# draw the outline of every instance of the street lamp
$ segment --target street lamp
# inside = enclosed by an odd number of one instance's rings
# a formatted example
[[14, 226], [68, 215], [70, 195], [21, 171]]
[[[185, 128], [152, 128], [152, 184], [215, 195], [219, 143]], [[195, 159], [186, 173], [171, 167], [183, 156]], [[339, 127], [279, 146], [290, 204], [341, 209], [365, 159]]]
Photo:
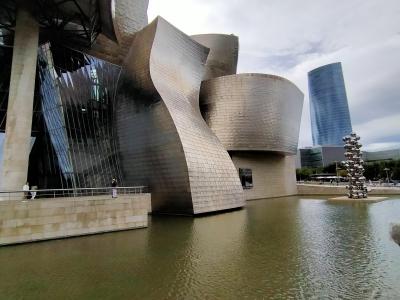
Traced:
[[391, 169], [387, 168], [384, 168], [384, 171], [386, 171], [387, 179], [387, 183], [389, 183], [389, 178], [388, 171]]
[[338, 161], [334, 161], [335, 163], [336, 177], [336, 181], [337, 185], [339, 185], [339, 181], [338, 170]]

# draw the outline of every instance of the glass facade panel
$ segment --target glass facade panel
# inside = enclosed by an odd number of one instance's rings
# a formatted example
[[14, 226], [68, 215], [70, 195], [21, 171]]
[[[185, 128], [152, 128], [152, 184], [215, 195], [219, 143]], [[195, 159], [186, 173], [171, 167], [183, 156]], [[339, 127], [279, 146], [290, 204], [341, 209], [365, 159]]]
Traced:
[[315, 69], [308, 73], [308, 78], [310, 101], [310, 110], [313, 142], [314, 146], [319, 145], [343, 145], [342, 137], [351, 133], [352, 128], [346, 93], [342, 70], [341, 63], [333, 63]]
[[110, 186], [111, 178], [116, 178], [123, 185], [113, 127], [113, 114], [114, 96], [118, 81], [120, 67], [67, 48], [53, 47], [49, 44], [44, 44], [39, 51], [39, 62], [40, 96], [45, 127], [51, 141], [60, 170], [68, 187], [99, 187]]
[[317, 147], [319, 148], [310, 148], [300, 149], [301, 168], [302, 167], [309, 167], [313, 168], [318, 167], [322, 167], [323, 165], [322, 152], [321, 148]]

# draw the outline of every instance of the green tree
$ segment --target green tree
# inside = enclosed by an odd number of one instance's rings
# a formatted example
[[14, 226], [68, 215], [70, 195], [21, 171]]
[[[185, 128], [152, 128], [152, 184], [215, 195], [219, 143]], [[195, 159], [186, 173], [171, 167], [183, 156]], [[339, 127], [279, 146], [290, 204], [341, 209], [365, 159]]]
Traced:
[[381, 179], [385, 180], [387, 178], [387, 174], [385, 170], [387, 168], [389, 169], [388, 174], [390, 179], [396, 180], [400, 180], [400, 160], [387, 160], [389, 161], [384, 161], [370, 162], [365, 164], [364, 166], [365, 170], [364, 175], [368, 180], [376, 180]]

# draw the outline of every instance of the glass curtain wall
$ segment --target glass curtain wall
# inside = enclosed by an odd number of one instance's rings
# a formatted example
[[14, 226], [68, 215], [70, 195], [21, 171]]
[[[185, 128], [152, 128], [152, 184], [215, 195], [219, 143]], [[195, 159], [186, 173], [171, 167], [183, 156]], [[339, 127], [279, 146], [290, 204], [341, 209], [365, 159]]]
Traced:
[[85, 54], [63, 47], [55, 47], [48, 43], [40, 46], [38, 64], [39, 68], [40, 94], [43, 118], [48, 135], [55, 153], [55, 158], [68, 188], [105, 187], [110, 186], [112, 178], [116, 178], [121, 185], [123, 185], [113, 126], [114, 96], [118, 81], [120, 71], [120, 67]]
[[309, 167], [311, 168], [322, 167], [323, 165], [322, 151], [321, 148], [318, 147], [314, 148], [300, 149], [301, 165], [301, 167]]
[[308, 73], [308, 78], [310, 101], [310, 111], [312, 132], [313, 146], [322, 145], [332, 145], [343, 146], [342, 137], [351, 133], [352, 129], [351, 121], [346, 92], [341, 63], [335, 63], [326, 65], [313, 70]]

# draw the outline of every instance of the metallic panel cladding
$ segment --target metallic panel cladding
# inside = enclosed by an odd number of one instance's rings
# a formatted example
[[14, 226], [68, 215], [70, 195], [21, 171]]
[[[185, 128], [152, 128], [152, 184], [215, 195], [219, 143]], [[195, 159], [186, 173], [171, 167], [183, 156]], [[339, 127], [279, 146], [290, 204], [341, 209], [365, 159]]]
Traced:
[[289, 155], [296, 154], [297, 149], [303, 102], [304, 95], [294, 84], [284, 78], [272, 75], [258, 74], [238, 74], [210, 79], [202, 83], [200, 98], [200, 105], [203, 116], [210, 127], [228, 151], [270, 151]]
[[113, 41], [118, 43], [120, 39], [120, 34], [118, 26], [116, 22], [115, 21], [115, 0], [99, 0], [98, 2], [99, 6], [99, 10], [101, 22], [101, 33], [108, 38]]
[[239, 44], [238, 37], [234, 35], [218, 34], [202, 34], [190, 36], [191, 38], [210, 49], [210, 52], [207, 59], [206, 64], [206, 71], [203, 80], [205, 80], [217, 77], [229, 75], [236, 74], [237, 68], [238, 58]]
[[118, 45], [110, 40], [103, 34], [99, 35], [91, 50], [88, 50], [88, 53], [94, 56], [116, 64], [121, 64], [130, 48], [134, 34], [144, 28], [148, 23], [147, 9], [148, 9], [149, 0], [115, 0], [115, 9], [113, 22], [117, 32], [118, 32]]
[[351, 121], [341, 63], [332, 63], [313, 70], [308, 73], [308, 79], [310, 102], [310, 109], [313, 145], [343, 145], [342, 137], [351, 133], [352, 129]]
[[135, 35], [131, 48], [123, 64], [116, 106], [116, 125], [118, 134], [121, 162], [126, 185], [146, 184], [150, 186], [152, 194], [152, 210], [157, 213], [196, 214], [240, 207], [244, 205], [243, 191], [236, 170], [227, 152], [202, 118], [199, 108], [199, 93], [201, 80], [204, 74], [204, 64], [207, 58], [208, 50], [174, 27], [160, 17]]

